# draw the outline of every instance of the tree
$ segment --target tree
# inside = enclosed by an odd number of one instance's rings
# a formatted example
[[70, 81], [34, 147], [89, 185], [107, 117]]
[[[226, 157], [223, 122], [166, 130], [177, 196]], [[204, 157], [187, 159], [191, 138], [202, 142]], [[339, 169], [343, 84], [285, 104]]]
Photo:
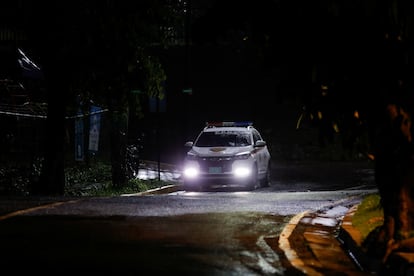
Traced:
[[378, 188], [383, 210], [384, 220], [376, 239], [376, 245], [383, 249], [381, 253], [384, 263], [391, 252], [401, 247], [411, 246], [412, 251], [414, 248], [414, 240], [412, 234], [414, 227], [414, 222], [412, 218], [414, 214], [414, 199], [413, 195], [414, 181], [414, 162], [413, 158], [414, 154], [413, 132], [411, 120], [412, 114], [406, 106], [399, 103], [391, 103], [386, 105], [384, 114], [382, 127], [376, 136], [375, 159], [375, 177]]
[[85, 91], [85, 87], [93, 88], [89, 93], [101, 103], [109, 108], [112, 115], [112, 143], [113, 185], [118, 186], [125, 184], [125, 160], [126, 137], [128, 129], [128, 98], [131, 88], [129, 75], [133, 67], [139, 67], [143, 70], [136, 70], [140, 75], [135, 77], [141, 80], [142, 90], [152, 96], [162, 97], [159, 81], [165, 80], [165, 75], [158, 59], [149, 57], [147, 50], [153, 45], [167, 46], [174, 27], [180, 24], [182, 9], [181, 1], [147, 1], [113, 1], [78, 0], [69, 2], [57, 1], [43, 1], [39, 3], [35, 1], [23, 0], [16, 15], [23, 11], [26, 16], [24, 20], [24, 27], [28, 34], [30, 42], [35, 46], [44, 71], [48, 93], [47, 146], [41, 180], [35, 192], [45, 194], [63, 194], [65, 185], [64, 170], [64, 124], [65, 112], [71, 98], [76, 96], [77, 91]]
[[389, 17], [385, 19], [384, 30], [385, 38], [383, 48], [382, 62], [385, 82], [383, 84], [386, 89], [381, 108], [380, 127], [375, 139], [375, 171], [376, 181], [379, 191], [384, 217], [384, 223], [376, 234], [374, 245], [375, 250], [380, 253], [383, 262], [387, 261], [390, 254], [397, 250], [414, 251], [414, 140], [414, 129], [412, 122], [414, 115], [414, 98], [412, 94], [412, 81], [407, 74], [412, 71], [412, 53], [409, 51], [412, 37], [411, 28], [413, 21], [406, 13], [412, 3], [408, 1], [391, 1], [384, 7]]

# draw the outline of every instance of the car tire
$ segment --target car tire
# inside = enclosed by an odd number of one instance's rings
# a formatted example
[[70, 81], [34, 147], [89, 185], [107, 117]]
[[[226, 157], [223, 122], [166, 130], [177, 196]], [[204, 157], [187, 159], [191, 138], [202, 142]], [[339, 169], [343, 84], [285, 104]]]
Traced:
[[200, 192], [205, 190], [205, 187], [202, 185], [198, 185], [191, 183], [184, 183], [183, 187], [184, 191], [193, 192]]
[[195, 190], [195, 186], [190, 183], [184, 183], [183, 186], [183, 190], [188, 191], [193, 191]]
[[260, 180], [259, 178], [257, 166], [255, 166], [255, 168], [251, 178], [248, 184], [247, 188], [249, 191], [257, 189], [259, 186], [260, 188]]
[[262, 180], [261, 183], [261, 187], [269, 187], [271, 183], [271, 169], [270, 162], [269, 162], [265, 176]]

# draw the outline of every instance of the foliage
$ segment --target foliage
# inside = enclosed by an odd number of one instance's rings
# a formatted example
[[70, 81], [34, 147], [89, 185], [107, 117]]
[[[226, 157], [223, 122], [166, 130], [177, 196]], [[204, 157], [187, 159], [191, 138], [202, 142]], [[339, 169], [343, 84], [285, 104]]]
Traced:
[[352, 223], [355, 228], [358, 229], [361, 234], [362, 240], [363, 240], [373, 231], [383, 224], [383, 211], [380, 202], [380, 197], [378, 193], [369, 195], [363, 199], [358, 208], [352, 219]]
[[40, 174], [42, 162], [42, 158], [37, 158], [33, 159], [31, 163], [29, 162], [24, 162], [20, 160], [16, 161], [11, 158], [6, 162], [2, 162], [0, 165], [0, 194], [9, 195], [23, 195], [25, 196], [30, 194], [32, 187], [34, 182], [38, 181]]
[[66, 182], [70, 185], [76, 185], [84, 183], [89, 183], [106, 182], [111, 180], [110, 164], [106, 164], [101, 162], [93, 162], [92, 165], [80, 165], [71, 167], [65, 169]]
[[[141, 106], [135, 97], [133, 104], [129, 103], [132, 86], [129, 69], [138, 61], [142, 62], [142, 71], [138, 71], [139, 75], [132, 76], [132, 80], [138, 79], [143, 92], [152, 97], [163, 97], [163, 83], [166, 77], [161, 64], [155, 57], [150, 57], [147, 50], [155, 45], [164, 47], [169, 43], [174, 42], [183, 30], [184, 14], [186, 2], [177, 0], [108, 1], [76, 0], [69, 3], [56, 1], [35, 2], [30, 0], [22, 0], [9, 18], [20, 18], [18, 25], [12, 20], [5, 22], [13, 28], [22, 28], [28, 42], [34, 50], [44, 73], [47, 90], [48, 115], [47, 128], [48, 145], [54, 145], [47, 148], [40, 184], [37, 193], [62, 193], [65, 188], [63, 153], [64, 134], [63, 123], [65, 111], [77, 111], [76, 97], [82, 97], [85, 103], [93, 102], [102, 107], [108, 107], [111, 111], [122, 112], [127, 118], [130, 108], [138, 108], [132, 112], [141, 116]], [[125, 144], [120, 137], [112, 135], [112, 144], [117, 146], [111, 155], [120, 154], [114, 159], [113, 168], [113, 183], [123, 183], [123, 167], [122, 163]], [[113, 133], [128, 134], [128, 125], [121, 129], [113, 128]], [[71, 182], [77, 179], [66, 179]]]
[[0, 193], [8, 195], [27, 195], [29, 187], [29, 180], [22, 172], [21, 168], [4, 167], [0, 167]]
[[[112, 187], [111, 178], [111, 164], [99, 162], [93, 162], [89, 165], [74, 165], [65, 169], [65, 179], [66, 183], [65, 190], [65, 195], [70, 196], [114, 196], [123, 194], [144, 192], [148, 190], [162, 187], [171, 184], [164, 181], [152, 180], [142, 180], [134, 178], [130, 179], [125, 187], [119, 188]], [[10, 163], [4, 164], [0, 167], [0, 194], [4, 195], [27, 196], [31, 196], [31, 189], [32, 181], [36, 181], [40, 174], [37, 164], [30, 167]]]
[[144, 81], [143, 88], [147, 95], [151, 97], [157, 97], [161, 100], [164, 96], [163, 91], [163, 85], [166, 80], [166, 75], [162, 66], [160, 62], [157, 57], [148, 56], [148, 55], [141, 51], [139, 54], [137, 62], [140, 63], [140, 66], [144, 75]]
[[79, 165], [68, 168], [65, 169], [66, 181], [66, 185], [65, 194], [69, 196], [115, 196], [123, 194], [143, 192], [152, 189], [161, 187], [167, 185], [166, 181], [150, 180], [130, 179], [126, 185], [122, 187], [113, 187], [111, 184], [111, 165], [103, 162], [94, 162], [90, 165]]
[[111, 173], [110, 175], [111, 168], [109, 164], [102, 163], [98, 162], [93, 162], [92, 165], [77, 165], [70, 167], [65, 168], [65, 194], [72, 196], [82, 196], [87, 195], [101, 189], [106, 186], [110, 184], [111, 180]]
[[[131, 89], [131, 81], [139, 81], [142, 87], [150, 96], [158, 94], [161, 83], [165, 78], [161, 64], [156, 58], [149, 55], [148, 50], [155, 46], [166, 47], [175, 41], [172, 37], [180, 37], [183, 21], [183, 3], [179, 1], [115, 1], [111, 0], [101, 2], [89, 1], [74, 1], [71, 5], [56, 2], [52, 5], [44, 3], [38, 6], [32, 6], [27, 3], [26, 9], [33, 9], [33, 14], [42, 15], [44, 19], [26, 27], [32, 44], [36, 43], [41, 58], [40, 63], [46, 69], [56, 70], [53, 66], [60, 65], [59, 70], [65, 70], [65, 85], [70, 86], [69, 99], [79, 95], [88, 100], [92, 100], [100, 105], [105, 105], [110, 101], [122, 102]], [[129, 79], [130, 69], [137, 66], [137, 62], [141, 62], [141, 71], [135, 71], [139, 74]], [[44, 42], [51, 39], [56, 40], [53, 47]], [[56, 61], [52, 55], [56, 55], [60, 59]], [[54, 63], [48, 65], [49, 60]]]

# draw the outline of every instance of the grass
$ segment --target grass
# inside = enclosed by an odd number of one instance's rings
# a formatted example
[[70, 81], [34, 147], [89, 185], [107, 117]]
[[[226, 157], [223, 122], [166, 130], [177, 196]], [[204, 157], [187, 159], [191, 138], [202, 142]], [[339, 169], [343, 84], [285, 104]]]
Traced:
[[[65, 168], [65, 195], [70, 196], [114, 196], [123, 194], [144, 192], [148, 190], [162, 187], [167, 185], [174, 184], [165, 181], [151, 180], [142, 180], [135, 178], [129, 179], [125, 186], [118, 188], [112, 186], [111, 164], [98, 161], [87, 164], [75, 164]], [[0, 165], [0, 195], [7, 195], [27, 196], [31, 194], [32, 180], [39, 178], [40, 173], [40, 169], [36, 167], [22, 166], [12, 162]]]
[[138, 193], [172, 184], [165, 181], [153, 180], [143, 180], [135, 178], [129, 179], [125, 186], [121, 187], [113, 187], [111, 179], [111, 166], [112, 165], [100, 162], [95, 162], [91, 165], [87, 166], [79, 166], [68, 168], [65, 171], [66, 181], [65, 194], [72, 196], [114, 196], [133, 193]]
[[358, 207], [352, 219], [352, 223], [355, 228], [358, 229], [361, 234], [362, 240], [366, 239], [369, 233], [370, 233], [379, 226], [383, 225], [383, 212], [382, 208], [380, 204], [380, 197], [377, 193], [366, 196]]
[[113, 187], [109, 182], [105, 185], [100, 186], [95, 189], [92, 189], [86, 192], [83, 192], [83, 196], [116, 196], [124, 194], [130, 194], [144, 192], [153, 189], [162, 187], [167, 185], [172, 184], [164, 181], [151, 180], [130, 179], [126, 185], [120, 188]]

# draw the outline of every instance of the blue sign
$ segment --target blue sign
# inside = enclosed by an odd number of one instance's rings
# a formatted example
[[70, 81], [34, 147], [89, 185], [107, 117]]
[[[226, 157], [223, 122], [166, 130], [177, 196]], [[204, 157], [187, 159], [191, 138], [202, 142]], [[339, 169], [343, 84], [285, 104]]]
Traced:
[[100, 122], [101, 118], [101, 113], [100, 115], [101, 108], [96, 106], [91, 106], [90, 111], [91, 114], [90, 119], [89, 141], [89, 145], [88, 147], [89, 151], [96, 152], [98, 151], [99, 145]]
[[[84, 129], [83, 118], [84, 117], [80, 116], [75, 119], [75, 160], [78, 161], [83, 161], [84, 159]], [[80, 109], [79, 109], [77, 113], [78, 115], [82, 115], [82, 113]]]

